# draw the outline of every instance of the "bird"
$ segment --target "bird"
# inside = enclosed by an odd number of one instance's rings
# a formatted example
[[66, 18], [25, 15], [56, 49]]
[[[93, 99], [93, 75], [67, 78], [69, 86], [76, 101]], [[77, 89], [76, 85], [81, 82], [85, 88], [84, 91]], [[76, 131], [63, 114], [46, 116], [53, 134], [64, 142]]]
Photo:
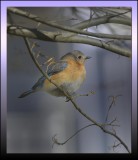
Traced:
[[75, 95], [77, 90], [78, 90], [84, 81], [86, 77], [86, 71], [85, 64], [86, 60], [91, 58], [90, 56], [86, 56], [85, 54], [78, 50], [73, 50], [73, 51], [66, 54], [60, 58], [61, 59], [57, 61], [50, 64], [47, 69], [47, 72], [46, 72], [50, 80], [63, 89], [63, 90], [61, 90], [59, 89], [44, 76], [41, 76], [31, 89], [21, 94], [18, 98], [22, 98], [27, 96], [33, 93], [40, 91], [44, 91], [54, 96], [59, 97], [66, 97], [63, 91], [64, 90], [67, 93], [71, 96]]

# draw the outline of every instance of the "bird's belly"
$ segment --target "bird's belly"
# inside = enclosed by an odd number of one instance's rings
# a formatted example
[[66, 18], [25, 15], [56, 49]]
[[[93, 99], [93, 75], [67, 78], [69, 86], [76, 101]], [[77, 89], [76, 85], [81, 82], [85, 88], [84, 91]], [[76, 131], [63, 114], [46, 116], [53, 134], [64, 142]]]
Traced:
[[83, 82], [82, 79], [78, 79], [78, 80], [73, 82], [73, 83], [66, 84], [65, 87], [69, 93], [72, 93], [78, 90]]
[[[67, 93], [71, 95], [78, 90], [83, 82], [83, 80], [81, 79], [79, 79], [73, 82], [69, 82], [69, 83], [64, 82], [58, 86], [60, 87]], [[48, 82], [47, 83], [47, 84], [44, 90], [50, 94], [54, 96], [60, 97], [65, 96], [63, 92], [54, 85], [52, 83]]]
[[47, 90], [48, 93], [54, 96], [59, 97], [64, 97], [65, 96], [63, 92], [59, 89], [57, 88], [53, 88], [55, 89]]

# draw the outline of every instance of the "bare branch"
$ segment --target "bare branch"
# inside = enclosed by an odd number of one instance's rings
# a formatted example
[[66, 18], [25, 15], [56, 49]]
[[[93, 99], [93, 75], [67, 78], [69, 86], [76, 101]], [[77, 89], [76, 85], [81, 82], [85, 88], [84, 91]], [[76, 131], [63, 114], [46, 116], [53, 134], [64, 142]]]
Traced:
[[62, 19], [62, 21], [60, 17], [58, 21], [57, 17], [56, 20], [50, 20], [48, 21], [54, 23], [59, 22], [63, 22], [68, 21], [77, 20], [79, 19], [75, 18], [71, 17], [73, 18]]
[[118, 17], [119, 15], [124, 14], [127, 12], [116, 14], [118, 15], [114, 15], [104, 16], [100, 18], [92, 19], [91, 18], [91, 22], [88, 20], [85, 21], [81, 23], [75, 25], [73, 28], [65, 26], [62, 26], [55, 23], [51, 23], [42, 19], [41, 18], [37, 16], [22, 10], [15, 8], [10, 7], [9, 9], [8, 7], [8, 11], [21, 16], [28, 18], [37, 22], [39, 22], [43, 24], [49, 25], [49, 26], [58, 28], [66, 31], [70, 31], [71, 33], [71, 31], [76, 33], [76, 31], [74, 31], [74, 27], [75, 28], [81, 29], [88, 28], [88, 24], [90, 26], [96, 26], [100, 24], [109, 23], [117, 23], [126, 25], [130, 25], [131, 27], [131, 19], [125, 19], [121, 17]]
[[33, 38], [48, 41], [58, 42], [71, 43], [79, 43], [88, 44], [90, 45], [99, 47], [110, 51], [123, 56], [130, 57], [131, 57], [131, 51], [128, 51], [130, 50], [118, 46], [114, 44], [109, 44], [103, 41], [92, 38], [81, 36], [77, 36], [65, 37], [64, 35], [64, 31], [63, 33], [55, 32], [48, 32], [35, 29], [24, 28], [24, 27], [13, 26], [9, 24], [7, 29], [9, 34], [11, 34], [19, 36]]
[[54, 85], [61, 91], [63, 92], [65, 96], [69, 99], [77, 111], [81, 112], [79, 113], [81, 114], [92, 123], [92, 124], [97, 126], [98, 127], [104, 132], [114, 137], [124, 146], [126, 150], [130, 153], [130, 151], [128, 147], [118, 135], [113, 132], [110, 131], [105, 128], [105, 125], [99, 123], [85, 113], [84, 113], [74, 101], [72, 97], [60, 87], [50, 79], [46, 73], [44, 72], [43, 71], [40, 67], [40, 66], [34, 57], [34, 56], [31, 49], [30, 50], [30, 45], [28, 40], [29, 39], [25, 38], [24, 37], [25, 43], [26, 44], [29, 51], [29, 53], [32, 59], [36, 65], [37, 67], [41, 72], [48, 80], [49, 81]]
[[65, 144], [71, 139], [75, 136], [80, 132], [85, 129], [91, 126], [96, 125], [94, 124], [90, 124], [80, 129], [71, 136], [66, 140], [63, 142], [62, 143], [60, 142], [55, 138], [57, 134], [56, 135], [52, 137], [53, 143], [52, 148], [54, 144], [60, 145], [64, 145]]
[[106, 121], [103, 125], [104, 127], [109, 126], [111, 126], [113, 130], [113, 127], [121, 127], [120, 126], [119, 124], [115, 124], [115, 123], [117, 120], [117, 118], [114, 118], [111, 122], [107, 123]]
[[113, 146], [112, 147], [114, 152], [116, 150], [114, 149], [121, 145], [121, 143], [115, 143], [118, 141], [115, 141]]
[[117, 118], [115, 118], [109, 123], [108, 124], [108, 125], [115, 126], [116, 126], [120, 127], [121, 126], [113, 123], [117, 121]]
[[[114, 35], [99, 33], [94, 33], [86, 31], [81, 31], [80, 29], [76, 29], [76, 28], [80, 28], [80, 23], [78, 27], [78, 25], [76, 25], [73, 27], [62, 26], [55, 23], [51, 23], [47, 21], [45, 21], [38, 17], [27, 12], [25, 12], [19, 9], [13, 8], [8, 8], [8, 9], [10, 12], [18, 14], [26, 17], [27, 18], [32, 19], [40, 23], [46, 24], [51, 26], [54, 27], [67, 31], [79, 34], [81, 34], [85, 35], [92, 36], [100, 38], [118, 39], [131, 40], [131, 36], [129, 35]], [[93, 22], [93, 19], [91, 17], [90, 15], [90, 19], [87, 24], [87, 27], [85, 26], [87, 29], [91, 24], [91, 18]], [[123, 13], [118, 13], [120, 14], [108, 16], [108, 19], [115, 17], [121, 14], [125, 14]], [[84, 24], [83, 22], [83, 26], [81, 22], [81, 29], [83, 28], [84, 30]], [[70, 32], [69, 35], [67, 33], [67, 37], [70, 36]]]
[[112, 100], [107, 112], [106, 120], [105, 121], [107, 122], [109, 114], [109, 112], [111, 109], [114, 104], [115, 106], [116, 99], [121, 96], [123, 95], [118, 95], [116, 96], [110, 96], [108, 97], [113, 99]]
[[89, 96], [96, 93], [93, 91], [88, 92], [90, 93], [76, 95], [75, 98], [82, 96]]

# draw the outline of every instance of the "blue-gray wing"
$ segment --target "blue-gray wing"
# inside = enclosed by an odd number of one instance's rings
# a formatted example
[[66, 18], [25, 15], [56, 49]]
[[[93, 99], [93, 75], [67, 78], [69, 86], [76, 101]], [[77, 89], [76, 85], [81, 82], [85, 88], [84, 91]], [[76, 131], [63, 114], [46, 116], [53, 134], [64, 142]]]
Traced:
[[64, 70], [67, 66], [68, 65], [66, 61], [61, 61], [54, 63], [49, 66], [48, 68], [47, 75], [50, 76], [51, 76], [60, 72]]
[[[47, 71], [47, 75], [50, 76], [51, 76], [60, 72], [64, 70], [67, 66], [67, 62], [65, 61], [61, 61], [54, 63], [49, 66]], [[38, 88], [38, 90], [42, 88], [45, 80], [47, 78], [44, 76], [42, 76], [36, 83], [32, 88], [32, 90], [37, 90]]]

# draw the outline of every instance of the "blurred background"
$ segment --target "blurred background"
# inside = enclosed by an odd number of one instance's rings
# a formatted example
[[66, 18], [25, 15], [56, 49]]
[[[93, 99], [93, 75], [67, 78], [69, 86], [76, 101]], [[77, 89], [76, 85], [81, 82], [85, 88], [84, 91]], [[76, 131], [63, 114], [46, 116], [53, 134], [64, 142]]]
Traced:
[[[41, 75], [32, 60], [29, 54], [23, 39], [22, 37], [8, 35], [7, 40], [8, 47], [7, 60], [8, 69], [7, 80], [8, 95], [7, 108], [7, 152], [10, 153], [113, 153], [125, 153], [126, 151], [122, 145], [118, 146], [113, 152], [113, 147], [115, 140], [113, 137], [104, 133], [97, 126], [90, 127], [82, 131], [62, 146], [55, 145], [52, 147], [53, 142], [51, 138], [55, 135], [59, 142], [63, 142], [81, 128], [91, 123], [77, 111], [76, 111], [71, 102], [65, 102], [65, 98], [57, 98], [43, 92], [38, 92], [22, 99], [17, 98], [21, 93], [31, 88]], [[84, 94], [94, 90], [96, 94], [85, 97], [80, 97], [77, 99], [77, 103], [84, 112], [93, 118], [98, 122], [104, 122], [109, 107], [111, 103], [109, 96], [113, 96], [122, 95], [117, 98], [115, 105], [113, 105], [109, 115], [109, 121], [112, 121], [116, 116], [117, 122], [120, 126], [115, 128], [116, 131], [119, 136], [128, 146], [131, 150], [131, 70], [131, 59], [126, 57], [120, 56], [100, 48], [84, 44], [78, 44], [50, 42], [35, 40], [40, 46], [40, 50], [44, 55], [57, 58], [58, 59], [65, 54], [73, 50], [80, 50], [85, 54], [92, 57], [91, 59], [87, 61], [86, 66], [87, 74], [86, 79], [82, 86], [78, 91], [79, 94]], [[60, 24], [71, 25], [89, 19], [90, 13], [89, 8], [36, 8], [20, 8], [24, 10], [49, 20], [56, 21]], [[130, 27], [116, 24], [108, 24], [104, 25], [100, 25], [97, 27], [91, 27], [89, 31], [96, 32], [130, 35], [131, 31]], [[28, 27], [36, 27], [37, 23], [15, 15], [8, 15], [8, 22], [11, 20], [13, 24], [17, 24]], [[131, 49], [131, 41], [118, 41], [119, 45], [122, 45]], [[54, 31], [54, 28], [42, 25], [40, 25], [39, 29]]]

